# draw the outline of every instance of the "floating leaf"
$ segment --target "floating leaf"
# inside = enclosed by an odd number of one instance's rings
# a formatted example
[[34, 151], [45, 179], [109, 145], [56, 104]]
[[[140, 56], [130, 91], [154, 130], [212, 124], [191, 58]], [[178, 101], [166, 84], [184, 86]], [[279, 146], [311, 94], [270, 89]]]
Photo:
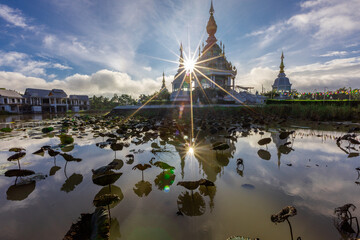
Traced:
[[27, 151], [23, 148], [16, 147], [14, 148], [10, 148], [9, 151], [12, 152], [18, 152]]
[[353, 152], [351, 153], [349, 153], [348, 158], [358, 157], [359, 155], [359, 153]]
[[10, 161], [15, 161], [19, 160], [25, 156], [27, 154], [24, 152], [19, 152], [11, 156], [6, 160]]
[[152, 148], [158, 149], [161, 147], [155, 142], [154, 141], [151, 145]]
[[35, 181], [31, 181], [31, 182], [24, 184], [13, 185], [9, 187], [6, 193], [7, 195], [7, 200], [17, 201], [21, 201], [27, 198], [34, 190], [36, 186], [36, 182]]
[[43, 148], [42, 148], [38, 150], [33, 153], [35, 155], [44, 156], [45, 152]]
[[282, 132], [279, 134], [279, 138], [282, 140], [288, 138], [289, 136], [290, 135], [294, 133], [296, 131], [291, 131], [287, 132]]
[[155, 185], [159, 188], [158, 189], [162, 191], [166, 189], [164, 188], [167, 186], [171, 186], [174, 182], [176, 175], [175, 175], [173, 170], [167, 170], [163, 172], [162, 172], [158, 175], [156, 177], [154, 181]]
[[257, 152], [259, 157], [265, 160], [269, 160], [271, 159], [271, 155], [270, 152], [269, 152], [265, 150], [261, 149]]
[[104, 194], [94, 198], [93, 203], [95, 207], [102, 207], [113, 204], [116, 204], [120, 202], [120, 198], [117, 195], [113, 194]]
[[285, 154], [289, 154], [293, 149], [284, 145], [280, 145], [278, 149], [280, 153]]
[[123, 150], [124, 145], [121, 143], [114, 143], [110, 145], [110, 148], [114, 151], [119, 151]]
[[72, 144], [68, 145], [61, 146], [62, 153], [63, 152], [70, 152], [74, 149], [74, 145]]
[[48, 128], [44, 128], [42, 129], [42, 133], [49, 133], [53, 131], [55, 129], [52, 127], [46, 127]]
[[5, 176], [10, 177], [15, 177], [13, 176], [20, 177], [27, 176], [35, 174], [35, 172], [31, 170], [19, 169], [10, 169], [12, 170], [8, 170], [5, 172]]
[[193, 190], [197, 189], [199, 186], [199, 181], [181, 181], [176, 184], [184, 187], [187, 189], [192, 191]]
[[1, 127], [0, 132], [4, 132], [8, 133], [12, 131], [14, 129], [8, 128], [2, 128]]
[[63, 134], [59, 136], [61, 143], [61, 144], [65, 145], [72, 144], [74, 141], [73, 137], [69, 135]]
[[61, 153], [63, 154], [59, 154], [67, 161], [74, 161], [79, 162], [83, 159], [77, 158], [75, 158], [71, 155], [65, 153]]
[[212, 150], [216, 150], [216, 151], [218, 150], [223, 151], [230, 148], [230, 146], [226, 143], [219, 142], [215, 143], [211, 146], [213, 147]]
[[168, 164], [164, 162], [158, 161], [159, 162], [154, 162], [156, 163], [152, 164], [164, 170], [169, 170], [167, 169], [173, 170], [176, 168], [172, 166], [171, 166]]
[[119, 197], [119, 202], [115, 203], [109, 205], [111, 206], [108, 207], [112, 208], [115, 207], [118, 203], [123, 200], [124, 196], [122, 192], [121, 188], [118, 188], [120, 187], [113, 185], [109, 185], [111, 186], [105, 186], [95, 195], [94, 199], [98, 198], [103, 195], [108, 194], [113, 194]]
[[134, 193], [140, 197], [148, 196], [148, 195], [152, 190], [152, 186], [150, 182], [146, 181], [141, 181], [137, 183], [136, 183], [134, 188], [133, 189]]
[[123, 173], [116, 173], [112, 171], [107, 171], [106, 173], [98, 175], [96, 174], [93, 175], [92, 179], [93, 183], [97, 185], [104, 186], [109, 185], [114, 183], [119, 179], [122, 174]]
[[67, 180], [66, 178], [66, 180], [62, 187], [61, 186], [61, 191], [64, 191], [68, 193], [74, 190], [76, 186], [80, 184], [82, 182], [83, 178], [84, 177], [80, 174], [73, 173]]
[[184, 214], [188, 216], [200, 216], [204, 214], [206, 206], [205, 207], [205, 202], [202, 196], [197, 192], [196, 191], [193, 195], [187, 191], [186, 192], [179, 195], [177, 202], [179, 207], [179, 210]]
[[55, 175], [56, 172], [62, 168], [58, 166], [53, 166], [50, 170], [49, 175], [51, 176]]
[[271, 142], [271, 138], [265, 138], [258, 141], [259, 146], [260, 145], [265, 145], [270, 143]]

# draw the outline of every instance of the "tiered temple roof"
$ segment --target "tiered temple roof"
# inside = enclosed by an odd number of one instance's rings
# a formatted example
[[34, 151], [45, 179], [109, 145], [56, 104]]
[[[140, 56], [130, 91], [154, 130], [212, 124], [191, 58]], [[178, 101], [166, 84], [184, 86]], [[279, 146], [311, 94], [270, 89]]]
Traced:
[[[206, 28], [208, 35], [205, 46], [204, 42], [201, 50], [199, 47], [199, 55], [195, 65], [198, 71], [195, 71], [193, 81], [195, 85], [191, 87], [197, 87], [201, 85], [204, 88], [215, 88], [219, 87], [229, 90], [234, 88], [234, 83], [237, 72], [236, 67], [231, 64], [226, 58], [225, 53], [225, 45], [220, 42], [220, 46], [217, 42], [215, 35], [217, 31], [217, 25], [214, 16], [214, 10], [213, 3], [211, 0], [210, 12], [209, 10], [210, 16]], [[184, 67], [183, 48], [181, 43], [180, 50], [179, 68], [172, 83], [174, 96], [176, 91], [178, 95], [182, 95], [181, 91], [189, 91], [191, 90], [188, 77], [184, 71], [183, 73]]]

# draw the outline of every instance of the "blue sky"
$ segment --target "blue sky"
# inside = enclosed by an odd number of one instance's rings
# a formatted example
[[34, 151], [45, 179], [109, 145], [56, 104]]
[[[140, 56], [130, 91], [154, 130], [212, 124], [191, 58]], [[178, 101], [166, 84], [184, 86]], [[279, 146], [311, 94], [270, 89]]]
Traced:
[[[165, 71], [167, 85], [169, 89], [178, 65], [170, 61], [178, 61], [179, 43], [183, 42], [185, 48], [195, 50], [199, 42], [206, 40], [207, 34], [205, 29], [209, 16], [210, 0], [132, 0], [76, 0], [3, 0], [0, 5], [0, 87], [17, 90], [23, 92], [26, 87], [51, 88], [62, 88], [69, 93], [107, 95], [127, 93], [137, 96], [141, 93], [152, 93], [160, 88], [162, 71]], [[306, 1], [282, 0], [214, 0], [215, 17], [218, 27], [216, 37], [226, 45], [226, 57], [238, 68], [236, 85], [253, 86], [260, 91], [262, 84], [267, 91], [278, 74], [281, 51], [285, 53], [285, 71], [295, 89], [301, 91], [330, 90], [345, 86], [360, 87], [360, 0], [310, 0]]]

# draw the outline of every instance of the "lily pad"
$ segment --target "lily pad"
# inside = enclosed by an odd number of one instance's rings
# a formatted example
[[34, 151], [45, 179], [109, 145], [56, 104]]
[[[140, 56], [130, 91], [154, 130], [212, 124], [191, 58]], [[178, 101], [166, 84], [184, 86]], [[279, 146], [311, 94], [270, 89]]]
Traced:
[[134, 193], [138, 196], [141, 197], [148, 196], [148, 195], [152, 190], [152, 186], [150, 182], [146, 181], [139, 181], [141, 182], [136, 183], [134, 188], [133, 189]]
[[123, 173], [116, 173], [112, 171], [107, 171], [106, 173], [97, 175], [98, 174], [94, 174], [92, 178], [93, 183], [97, 185], [104, 186], [109, 185], [114, 183], [119, 179], [122, 174]]
[[63, 134], [59, 136], [61, 143], [62, 144], [64, 145], [71, 144], [75, 141], [74, 140], [72, 136], [64, 134]]
[[25, 199], [34, 191], [36, 184], [36, 182], [35, 181], [31, 181], [31, 182], [24, 184], [13, 185], [9, 187], [6, 193], [7, 195], [7, 200], [17, 201], [21, 201]]
[[79, 162], [83, 159], [77, 158], [75, 158], [71, 155], [64, 153], [63, 153], [59, 155], [63, 156], [63, 158], [67, 161], [74, 161]]
[[53, 166], [50, 170], [49, 175], [51, 176], [55, 175], [56, 172], [62, 168], [58, 166]]
[[271, 142], [271, 138], [265, 138], [258, 141], [259, 146], [260, 145], [265, 145], [270, 143]]
[[111, 206], [108, 207], [112, 208], [115, 207], [118, 203], [123, 200], [124, 196], [122, 192], [121, 188], [118, 188], [120, 187], [113, 185], [109, 185], [111, 186], [105, 186], [95, 195], [94, 199], [96, 199], [103, 195], [108, 194], [113, 194], [119, 197], [119, 202], [115, 203], [109, 205]]
[[23, 148], [17, 147], [13, 148], [10, 148], [9, 151], [12, 152], [18, 152], [27, 151]]
[[8, 177], [20, 177], [27, 176], [35, 174], [35, 172], [31, 170], [19, 169], [10, 169], [5, 172], [5, 176]]
[[42, 131], [42, 133], [49, 133], [55, 130], [54, 129], [53, 127], [46, 127], [48, 128], [43, 128]]
[[2, 128], [1, 127], [0, 132], [3, 132], [8, 133], [12, 131], [14, 129], [8, 128]]
[[19, 152], [11, 156], [6, 160], [10, 161], [15, 161], [19, 160], [25, 156], [27, 154], [24, 152]]
[[271, 159], [271, 155], [270, 152], [269, 152], [265, 150], [261, 149], [257, 152], [258, 154], [258, 156], [264, 160], [269, 160]]
[[120, 202], [120, 198], [115, 194], [104, 194], [94, 198], [93, 203], [95, 207], [103, 207], [109, 205], [115, 204], [115, 205]]
[[349, 153], [348, 158], [358, 157], [359, 155], [359, 153], [353, 152], [351, 153]]
[[62, 187], [61, 186], [61, 191], [66, 191], [64, 192], [68, 193], [74, 190], [77, 185], [79, 185], [82, 181], [83, 180], [83, 176], [80, 174], [78, 174], [74, 173], [67, 179], [66, 180]]

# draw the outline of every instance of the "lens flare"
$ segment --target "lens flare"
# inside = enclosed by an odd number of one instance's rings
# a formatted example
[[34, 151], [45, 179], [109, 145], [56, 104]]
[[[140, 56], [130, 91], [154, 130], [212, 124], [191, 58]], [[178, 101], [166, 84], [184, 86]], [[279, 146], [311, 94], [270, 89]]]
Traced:
[[184, 63], [184, 67], [187, 74], [189, 74], [193, 72], [195, 67], [196, 62], [195, 61], [194, 59], [188, 58], [190, 59], [185, 59]]
[[189, 154], [193, 155], [194, 153], [194, 148], [193, 147], [189, 147], [188, 152]]
[[170, 190], [170, 186], [166, 185], [164, 188], [164, 192], [169, 192]]

